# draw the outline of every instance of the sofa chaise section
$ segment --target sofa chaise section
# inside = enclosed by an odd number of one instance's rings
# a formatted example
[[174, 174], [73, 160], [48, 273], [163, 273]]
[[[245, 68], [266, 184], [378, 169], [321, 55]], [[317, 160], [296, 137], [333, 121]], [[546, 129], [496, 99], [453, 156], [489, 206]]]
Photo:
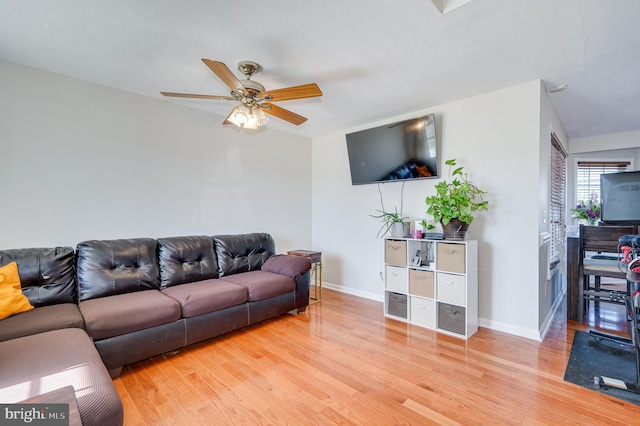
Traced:
[[[26, 399], [70, 385], [74, 388], [78, 409], [83, 425], [123, 425], [123, 407], [118, 394], [92, 341], [84, 331], [78, 328], [64, 328], [0, 342], [0, 400], [4, 403], [17, 403]], [[29, 360], [29, 356], [37, 358]]]
[[84, 330], [84, 320], [77, 306], [77, 293], [74, 264], [76, 259], [72, 247], [57, 247], [4, 250], [0, 251], [0, 266], [16, 262], [22, 291], [34, 309], [12, 315], [0, 321], [0, 401], [4, 403], [14, 403], [70, 385], [74, 390], [79, 411], [83, 424], [118, 425], [123, 424], [123, 408], [117, 392], [91, 339]]

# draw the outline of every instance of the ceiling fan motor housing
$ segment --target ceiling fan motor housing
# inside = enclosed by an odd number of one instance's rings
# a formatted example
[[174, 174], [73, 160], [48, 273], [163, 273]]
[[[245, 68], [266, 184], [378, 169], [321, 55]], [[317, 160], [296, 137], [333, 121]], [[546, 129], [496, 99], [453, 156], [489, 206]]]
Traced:
[[258, 82], [247, 79], [248, 80], [242, 80], [240, 81], [241, 83], [244, 87], [252, 96], [260, 92], [261, 92], [265, 91], [265, 87], [259, 83]]

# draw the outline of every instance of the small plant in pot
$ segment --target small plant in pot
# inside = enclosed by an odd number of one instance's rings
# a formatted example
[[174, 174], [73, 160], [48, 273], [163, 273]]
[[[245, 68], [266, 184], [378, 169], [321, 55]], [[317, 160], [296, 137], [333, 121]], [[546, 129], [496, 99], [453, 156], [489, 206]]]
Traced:
[[409, 217], [402, 217], [395, 207], [395, 212], [386, 212], [383, 210], [376, 210], [380, 213], [376, 215], [369, 215], [372, 217], [377, 218], [382, 220], [383, 224], [378, 232], [377, 237], [384, 236], [387, 232], [391, 231], [391, 237], [403, 237], [407, 235], [407, 227], [405, 222]]
[[[425, 201], [428, 207], [426, 213], [432, 216], [435, 222], [441, 222], [445, 234], [445, 238], [461, 240], [465, 238], [468, 227], [474, 218], [473, 213], [480, 210], [488, 210], [488, 202], [482, 198], [486, 192], [470, 182], [469, 178], [463, 167], [458, 168], [454, 158], [444, 162], [449, 168], [450, 182], [444, 181], [435, 184], [436, 194], [426, 197]], [[452, 167], [456, 168], [451, 171]]]

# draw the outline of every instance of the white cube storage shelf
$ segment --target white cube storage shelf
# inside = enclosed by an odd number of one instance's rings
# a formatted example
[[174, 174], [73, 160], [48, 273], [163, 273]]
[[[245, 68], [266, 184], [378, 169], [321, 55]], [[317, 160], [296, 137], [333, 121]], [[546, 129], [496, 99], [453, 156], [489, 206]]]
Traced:
[[384, 312], [385, 316], [421, 326], [454, 336], [466, 339], [472, 336], [478, 329], [478, 312], [477, 241], [473, 240], [456, 241], [448, 240], [434, 240], [387, 237], [385, 241], [384, 259], [385, 283]]

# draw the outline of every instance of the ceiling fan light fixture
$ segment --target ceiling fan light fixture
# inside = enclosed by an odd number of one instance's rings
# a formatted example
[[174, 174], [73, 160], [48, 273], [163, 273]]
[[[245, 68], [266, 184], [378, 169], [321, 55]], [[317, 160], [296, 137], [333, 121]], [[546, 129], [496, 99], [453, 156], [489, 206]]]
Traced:
[[252, 109], [253, 114], [252, 114], [256, 124], [259, 127], [266, 125], [269, 119], [268, 118], [261, 109], [255, 106]]
[[268, 119], [262, 110], [261, 110], [256, 106], [241, 105], [236, 108], [235, 112], [227, 119], [232, 123], [241, 128], [252, 129], [256, 129], [267, 124]]
[[229, 121], [239, 127], [243, 127], [248, 120], [248, 108], [244, 105], [239, 105], [235, 110], [228, 118]]

